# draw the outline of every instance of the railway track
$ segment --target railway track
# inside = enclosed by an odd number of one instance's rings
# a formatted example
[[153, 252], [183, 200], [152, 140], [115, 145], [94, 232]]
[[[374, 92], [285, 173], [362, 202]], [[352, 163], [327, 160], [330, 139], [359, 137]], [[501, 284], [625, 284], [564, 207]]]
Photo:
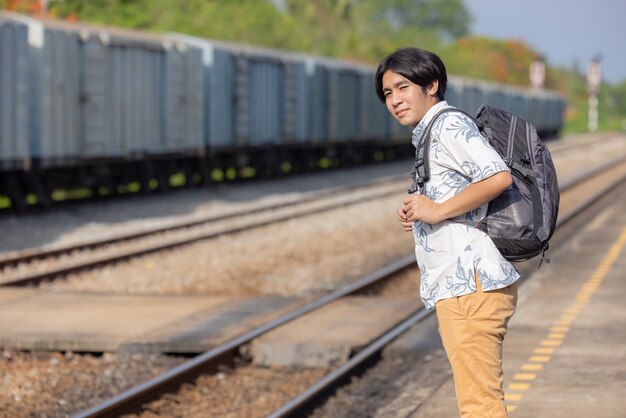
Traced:
[[[141, 256], [184, 246], [197, 242], [289, 220], [355, 204], [364, 199], [382, 198], [403, 192], [405, 176], [396, 176], [351, 187], [339, 187], [312, 194], [307, 196], [255, 208], [252, 214], [247, 208], [199, 218], [184, 220], [161, 227], [138, 231], [112, 237], [59, 247], [33, 251], [24, 251], [0, 258], [0, 286], [31, 286], [82, 271], [120, 262]], [[590, 139], [585, 139], [576, 144], [586, 149], [604, 145]], [[560, 144], [555, 153], [560, 155], [569, 152], [570, 148]], [[565, 185], [564, 190], [570, 187]]]
[[[235, 356], [240, 348], [254, 339], [303, 315], [318, 309], [340, 298], [374, 287], [400, 271], [414, 265], [413, 256], [397, 261], [383, 269], [356, 282], [324, 296], [285, 315], [248, 332], [218, 347], [200, 355], [188, 362], [168, 372], [77, 415], [77, 417], [96, 417], [117, 416], [123, 413], [138, 412], [145, 403], [177, 388], [183, 383], [192, 381], [200, 375], [214, 371], [218, 365]], [[621, 160], [601, 169], [595, 169], [582, 173], [576, 178], [562, 185], [561, 214], [553, 242], [553, 246], [566, 239], [568, 232], [582, 218], [581, 214], [603, 204], [604, 199], [610, 198], [611, 191], [623, 190], [626, 179], [626, 162]], [[411, 327], [428, 316], [430, 312], [418, 308], [412, 315], [384, 333], [368, 347], [362, 349], [346, 363], [328, 374], [314, 385], [273, 413], [271, 418], [305, 416], [314, 405], [380, 352], [384, 346]], [[518, 267], [528, 276], [537, 264], [536, 260], [522, 264]]]
[[557, 155], [560, 157], [592, 149], [600, 144], [615, 140], [619, 140], [619, 136], [614, 133], [606, 132], [599, 134], [584, 134], [576, 137], [575, 141], [563, 140], [550, 141], [546, 143], [549, 147], [552, 155]]
[[293, 219], [356, 204], [364, 199], [378, 199], [403, 192], [399, 185], [406, 182], [405, 176], [396, 176], [355, 186], [336, 187], [304, 197], [255, 208], [253, 213], [246, 209], [190, 220], [181, 221], [164, 227], [130, 233], [109, 238], [37, 251], [27, 251], [0, 258], [0, 286], [19, 286], [34, 285], [83, 270], [114, 263], [140, 256], [179, 247], [203, 240], [213, 239], [218, 237]]

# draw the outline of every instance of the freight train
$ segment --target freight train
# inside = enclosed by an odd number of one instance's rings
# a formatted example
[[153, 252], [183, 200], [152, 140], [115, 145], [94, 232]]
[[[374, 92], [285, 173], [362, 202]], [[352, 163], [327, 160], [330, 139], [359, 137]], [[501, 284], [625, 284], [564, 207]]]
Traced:
[[[0, 12], [0, 207], [20, 210], [30, 206], [47, 206], [65, 199], [162, 190], [174, 187], [298, 172], [371, 162], [412, 155], [408, 132], [393, 120], [377, 98], [373, 86], [374, 68], [361, 64], [215, 41], [173, 33], [151, 33], [33, 18], [8, 12]], [[446, 98], [449, 103], [473, 114], [483, 102], [504, 108], [535, 124], [544, 135], [554, 135], [562, 128], [564, 100], [557, 92], [524, 89], [450, 76]]]

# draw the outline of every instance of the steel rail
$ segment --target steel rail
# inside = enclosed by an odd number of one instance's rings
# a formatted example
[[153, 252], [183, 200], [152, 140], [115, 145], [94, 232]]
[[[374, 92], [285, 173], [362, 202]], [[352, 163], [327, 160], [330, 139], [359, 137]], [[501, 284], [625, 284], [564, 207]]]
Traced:
[[[202, 234], [188, 238], [171, 239], [163, 242], [114, 255], [109, 255], [57, 268], [26, 275], [18, 278], [0, 283], [0, 287], [36, 285], [45, 281], [51, 281], [58, 277], [92, 268], [114, 263], [149, 254], [180, 247], [201, 241], [213, 239], [224, 235], [236, 233], [310, 215], [321, 213], [342, 207], [354, 205], [361, 202], [357, 200], [348, 200], [340, 203], [334, 203], [322, 208], [315, 208], [294, 213], [274, 219], [250, 223], [243, 226]], [[398, 190], [378, 192], [368, 196], [373, 199], [399, 194]]]
[[412, 327], [434, 313], [434, 311], [422, 308], [400, 323], [353, 356], [345, 363], [329, 373], [313, 385], [271, 414], [266, 418], [303, 418], [302, 411], [327, 393], [336, 389], [338, 384], [355, 373], [359, 369], [367, 362], [371, 360], [383, 349], [389, 344]]
[[379, 270], [343, 287], [295, 309], [282, 316], [249, 331], [240, 336], [230, 340], [222, 345], [195, 357], [189, 361], [136, 387], [132, 388], [105, 402], [76, 415], [77, 418], [98, 417], [114, 417], [122, 414], [136, 411], [144, 403], [159, 396], [162, 390], [167, 389], [189, 380], [221, 363], [223, 359], [232, 356], [241, 346], [266, 333], [303, 315], [348, 295], [361, 291], [414, 264], [415, 258], [412, 254]]
[[[6, 267], [39, 259], [44, 259], [87, 249], [92, 249], [112, 244], [164, 233], [235, 218], [249, 214], [248, 208], [223, 214], [205, 216], [192, 220], [184, 220], [162, 227], [152, 228], [140, 231], [117, 235], [113, 237], [94, 240], [75, 244], [40, 250], [31, 250], [23, 251], [0, 258], [0, 270]], [[257, 213], [268, 212], [334, 196], [342, 193], [384, 185], [399, 181], [408, 176], [397, 175], [399, 176], [390, 176], [365, 183], [352, 186], [340, 186], [313, 193], [309, 196], [299, 199], [262, 206], [256, 209]]]

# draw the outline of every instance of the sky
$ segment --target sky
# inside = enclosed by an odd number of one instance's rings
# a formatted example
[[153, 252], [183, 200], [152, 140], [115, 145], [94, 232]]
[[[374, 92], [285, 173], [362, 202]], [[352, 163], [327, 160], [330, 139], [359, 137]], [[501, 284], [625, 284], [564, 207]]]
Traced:
[[546, 58], [548, 65], [568, 68], [572, 68], [574, 62], [578, 62], [578, 68], [585, 72], [589, 62], [601, 53], [602, 80], [613, 84], [626, 81], [626, 0], [463, 0], [474, 20], [470, 28], [472, 33], [498, 39], [520, 39]]

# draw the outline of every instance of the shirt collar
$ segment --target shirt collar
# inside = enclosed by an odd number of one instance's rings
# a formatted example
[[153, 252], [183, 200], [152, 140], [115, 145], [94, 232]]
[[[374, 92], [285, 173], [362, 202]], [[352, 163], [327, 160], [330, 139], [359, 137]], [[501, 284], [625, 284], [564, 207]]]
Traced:
[[415, 147], [417, 147], [418, 142], [425, 128], [435, 115], [441, 110], [449, 106], [446, 100], [442, 100], [436, 104], [431, 107], [426, 113], [422, 119], [416, 126], [413, 130], [412, 135], [412, 142]]

